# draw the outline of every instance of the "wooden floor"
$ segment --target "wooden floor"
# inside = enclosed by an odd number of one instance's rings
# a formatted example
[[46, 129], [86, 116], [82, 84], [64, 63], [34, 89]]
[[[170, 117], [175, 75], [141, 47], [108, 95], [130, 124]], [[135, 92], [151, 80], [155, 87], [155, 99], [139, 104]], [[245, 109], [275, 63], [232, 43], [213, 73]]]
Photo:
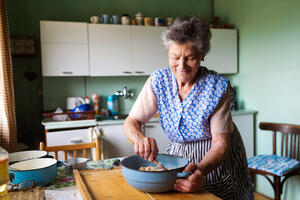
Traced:
[[265, 196], [259, 193], [255, 192], [254, 195], [254, 199], [257, 200], [272, 200], [272, 199]]

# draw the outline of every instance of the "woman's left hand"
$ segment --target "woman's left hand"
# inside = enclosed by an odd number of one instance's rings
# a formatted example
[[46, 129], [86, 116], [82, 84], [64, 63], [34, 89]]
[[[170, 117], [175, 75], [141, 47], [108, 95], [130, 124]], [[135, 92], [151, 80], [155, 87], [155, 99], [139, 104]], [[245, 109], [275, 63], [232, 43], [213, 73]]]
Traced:
[[178, 191], [187, 193], [190, 192], [195, 192], [199, 191], [202, 187], [205, 181], [205, 177], [204, 175], [197, 167], [194, 163], [189, 163], [187, 167], [185, 168], [183, 172], [194, 171], [194, 173], [187, 178], [185, 179], [177, 179], [176, 183], [174, 185], [174, 189]]

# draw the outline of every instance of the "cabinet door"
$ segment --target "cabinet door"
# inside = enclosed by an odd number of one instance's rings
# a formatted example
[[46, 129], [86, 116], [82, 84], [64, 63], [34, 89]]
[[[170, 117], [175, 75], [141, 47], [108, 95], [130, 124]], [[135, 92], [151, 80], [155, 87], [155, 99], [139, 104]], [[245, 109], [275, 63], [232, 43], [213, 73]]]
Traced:
[[87, 30], [87, 23], [79, 22], [70, 22], [50, 21], [40, 21], [40, 27], [41, 43], [82, 43], [86, 44], [88, 42], [87, 37], [88, 39]]
[[151, 122], [144, 125], [145, 132], [144, 130], [146, 136], [149, 137], [153, 138], [155, 139], [158, 146], [159, 152], [160, 153], [166, 153], [166, 148], [169, 142], [169, 140], [162, 129], [159, 122]]
[[163, 27], [159, 27], [149, 26], [151, 27], [143, 26], [134, 26], [131, 28], [132, 34], [132, 39], [131, 37], [132, 47], [132, 68], [134, 75], [149, 75], [157, 69], [168, 65], [168, 55], [166, 50], [162, 43], [161, 36], [162, 32], [167, 28]]
[[110, 158], [121, 157], [133, 155], [135, 154], [133, 146], [128, 142], [124, 132], [123, 124], [118, 124], [114, 125], [103, 125], [102, 127], [104, 131], [104, 157], [105, 159]]
[[89, 36], [89, 45], [90, 67], [90, 76], [110, 76], [131, 75], [131, 57], [130, 50], [131, 52], [130, 43], [130, 26], [120, 25], [93, 24], [88, 24]]
[[41, 54], [42, 60], [42, 75], [45, 76], [89, 76], [88, 55], [88, 49], [87, 44], [64, 43], [42, 43], [41, 46], [42, 56]]
[[[47, 140], [46, 146], [50, 146], [71, 145], [83, 143], [87, 143], [91, 142], [91, 135], [89, 129], [85, 128], [81, 128], [83, 129], [77, 129], [61, 131], [51, 131], [46, 133], [46, 142]], [[87, 157], [92, 160], [96, 158], [93, 152], [92, 153], [90, 149], [88, 149], [87, 153]], [[59, 150], [58, 155], [59, 160], [64, 160], [64, 152]], [[68, 154], [68, 158], [72, 158], [73, 157], [73, 153], [71, 150]], [[82, 151], [78, 151], [77, 156], [80, 157], [82, 156]], [[50, 155], [54, 156], [54, 152], [51, 152]]]
[[45, 21], [41, 21], [40, 24], [42, 63], [42, 76], [89, 76], [88, 52], [87, 27], [87, 23], [75, 22], [67, 22]]
[[220, 73], [226, 74], [227, 73], [237, 73], [237, 30], [231, 29], [211, 29], [212, 36], [211, 43], [211, 48], [207, 55], [206, 56], [202, 64], [208, 68]]
[[243, 140], [246, 151], [247, 158], [254, 156], [254, 114], [244, 114], [242, 115], [233, 115], [232, 117], [234, 122], [239, 130], [240, 133]]

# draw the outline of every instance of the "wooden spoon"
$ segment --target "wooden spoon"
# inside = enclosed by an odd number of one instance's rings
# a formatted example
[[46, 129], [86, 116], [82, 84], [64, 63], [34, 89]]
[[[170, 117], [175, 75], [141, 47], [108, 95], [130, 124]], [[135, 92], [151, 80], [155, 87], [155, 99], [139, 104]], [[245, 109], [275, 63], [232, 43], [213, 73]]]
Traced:
[[[167, 168], [166, 168], [155, 159], [156, 160], [151, 161], [154, 163], [160, 168], [164, 171], [167, 171]], [[129, 143], [133, 145], [134, 146], [135, 145], [131, 140], [127, 139]]]

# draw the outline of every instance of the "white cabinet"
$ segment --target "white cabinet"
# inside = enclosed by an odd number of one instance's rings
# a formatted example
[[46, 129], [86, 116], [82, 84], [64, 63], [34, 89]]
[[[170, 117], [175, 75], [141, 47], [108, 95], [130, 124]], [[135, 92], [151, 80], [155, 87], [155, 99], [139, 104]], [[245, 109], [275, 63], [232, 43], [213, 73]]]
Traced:
[[104, 157], [105, 159], [109, 158], [122, 157], [126, 156], [135, 155], [134, 149], [132, 145], [128, 142], [124, 132], [123, 124], [116, 124], [112, 125], [102, 125], [101, 127], [103, 128], [104, 134], [103, 141], [104, 139]]
[[90, 76], [113, 76], [136, 75], [149, 75], [157, 69], [168, 64], [167, 52], [163, 46], [160, 38], [161, 34], [165, 29], [165, 27], [128, 26], [122, 25], [92, 24], [88, 24], [89, 42]]
[[71, 22], [42, 21], [41, 21], [40, 22], [41, 48], [42, 66], [42, 76], [89, 76], [88, 50], [88, 44], [87, 23]]
[[212, 36], [211, 43], [211, 48], [207, 55], [202, 63], [202, 65], [206, 66], [207, 68], [223, 74], [237, 73], [238, 69], [237, 64], [237, 30], [233, 29], [211, 29]]
[[234, 122], [239, 130], [240, 133], [243, 140], [246, 151], [247, 158], [254, 156], [254, 130], [255, 124], [254, 126], [255, 120], [255, 115], [254, 117], [255, 112], [244, 112], [246, 113], [234, 112], [233, 110], [232, 115], [232, 117]]
[[[59, 131], [54, 130], [47, 132], [46, 133], [46, 145], [50, 147], [53, 146], [78, 144], [83, 143], [90, 143], [91, 141], [91, 134], [89, 129], [87, 128], [80, 128], [82, 129], [62, 130], [57, 130]], [[95, 161], [95, 153], [88, 149], [87, 152], [87, 157], [92, 160], [94, 159]], [[64, 152], [60, 151], [58, 153], [58, 159], [60, 160], [64, 160]], [[78, 155], [76, 156], [81, 157], [82, 155], [82, 151], [78, 151]], [[68, 158], [71, 158], [73, 153], [71, 151], [68, 155]], [[53, 152], [50, 153], [50, 155], [54, 156]]]
[[169, 142], [169, 140], [162, 129], [159, 122], [150, 122], [144, 125], [144, 132], [147, 137], [150, 137], [155, 139], [159, 150], [159, 153], [166, 153], [166, 149]]
[[130, 42], [130, 26], [118, 25], [94, 24], [88, 24], [89, 36], [89, 48], [90, 70], [90, 76], [117, 76], [131, 74], [131, 56], [130, 49], [131, 51]]
[[165, 48], [162, 43], [161, 36], [162, 32], [167, 28], [163, 27], [139, 26], [134, 26], [131, 28], [132, 34], [131, 32], [132, 40], [131, 38], [132, 50], [132, 70], [134, 74], [145, 74], [149, 75], [159, 68], [168, 66], [168, 54]]
[[[104, 157], [105, 159], [109, 158], [129, 156], [131, 155], [135, 155], [134, 148], [127, 140], [126, 136], [125, 136], [123, 124], [114, 124], [110, 125], [101, 125], [104, 131]], [[145, 124], [143, 129], [144, 133], [147, 137], [151, 137], [155, 139], [157, 143], [158, 147], [160, 153], [166, 153], [166, 148], [168, 144], [169, 140], [168, 139], [165, 135], [161, 127], [159, 122], [150, 122], [146, 124]]]

